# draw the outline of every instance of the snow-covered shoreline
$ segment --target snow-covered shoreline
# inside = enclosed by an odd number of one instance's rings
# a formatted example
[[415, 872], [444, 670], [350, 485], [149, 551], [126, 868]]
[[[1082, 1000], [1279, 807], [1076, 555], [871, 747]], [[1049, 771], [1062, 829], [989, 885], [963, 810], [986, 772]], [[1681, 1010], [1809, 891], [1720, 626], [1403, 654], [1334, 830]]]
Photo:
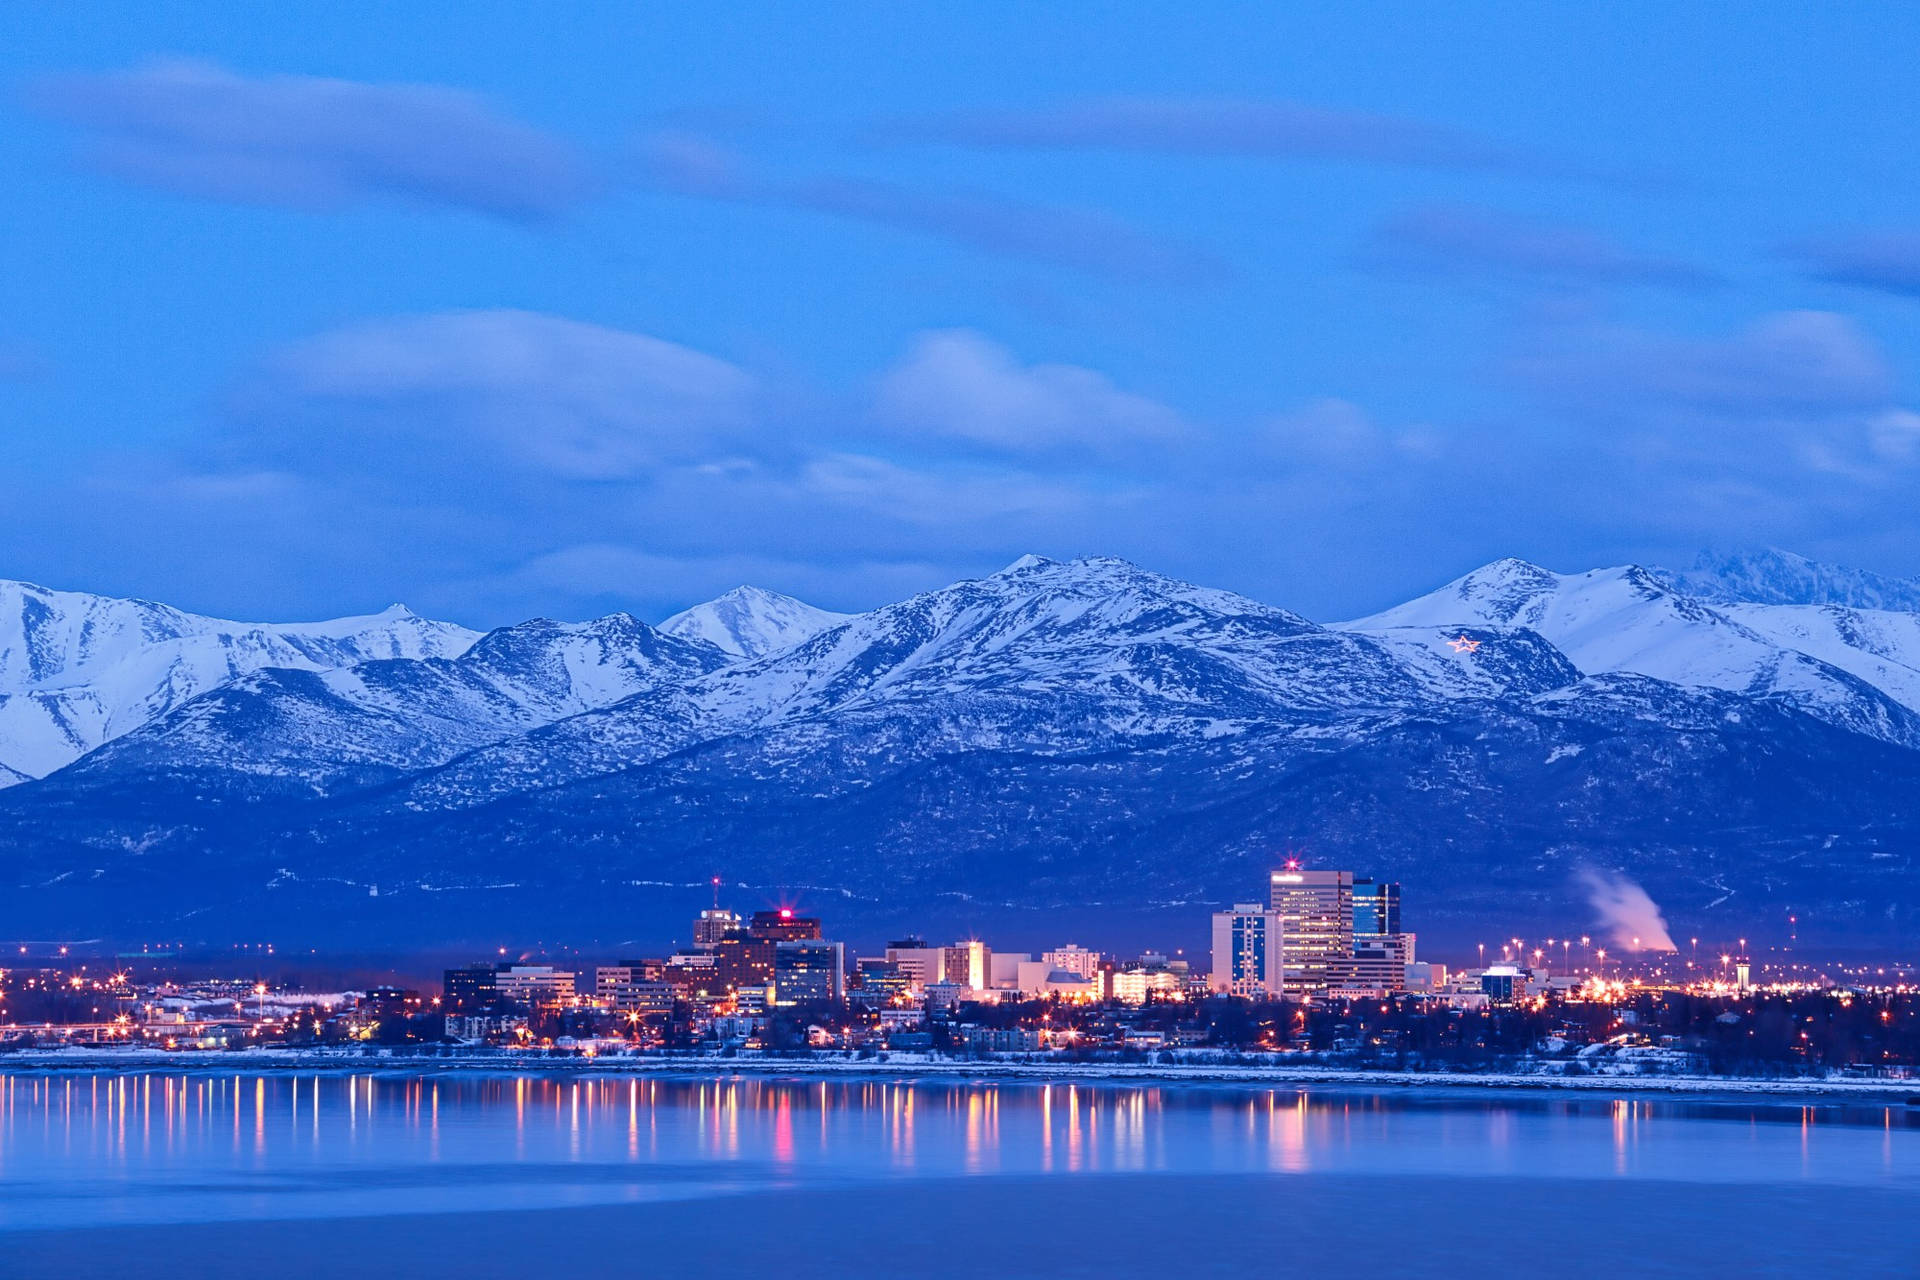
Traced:
[[0, 1076], [34, 1074], [131, 1074], [162, 1070], [201, 1074], [338, 1072], [401, 1075], [782, 1076], [926, 1078], [1115, 1084], [1207, 1084], [1313, 1086], [1343, 1089], [1416, 1090], [1459, 1089], [1600, 1094], [1619, 1093], [1748, 1098], [1764, 1096], [1920, 1106], [1920, 1080], [1882, 1080], [1734, 1077], [1687, 1075], [1570, 1075], [1531, 1072], [1401, 1071], [1308, 1065], [1169, 1062], [1051, 1062], [1024, 1060], [943, 1058], [925, 1054], [893, 1053], [883, 1059], [625, 1055], [550, 1057], [511, 1053], [442, 1057], [317, 1050], [254, 1049], [222, 1054], [137, 1049], [120, 1051], [24, 1050], [0, 1056]]

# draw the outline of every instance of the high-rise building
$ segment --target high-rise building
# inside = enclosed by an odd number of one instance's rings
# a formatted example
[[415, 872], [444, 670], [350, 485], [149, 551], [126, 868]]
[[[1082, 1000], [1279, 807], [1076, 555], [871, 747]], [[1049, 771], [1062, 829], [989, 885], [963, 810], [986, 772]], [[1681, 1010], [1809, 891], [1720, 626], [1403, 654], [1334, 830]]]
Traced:
[[755, 938], [745, 933], [734, 932], [719, 940], [714, 952], [716, 973], [721, 987], [737, 993], [750, 988], [763, 988], [772, 982], [775, 940]]
[[774, 943], [773, 980], [774, 1003], [785, 1006], [807, 1003], [839, 1001], [845, 996], [843, 943], [815, 939], [782, 940]]
[[1212, 989], [1246, 997], [1279, 996], [1284, 990], [1284, 923], [1280, 912], [1254, 904], [1236, 904], [1231, 911], [1214, 913], [1212, 935]]
[[1362, 876], [1354, 880], [1352, 891], [1353, 946], [1352, 959], [1329, 983], [1332, 989], [1348, 994], [1382, 995], [1403, 991], [1407, 988], [1406, 968], [1414, 962], [1415, 935], [1402, 931], [1400, 884]]
[[991, 985], [991, 961], [989, 948], [983, 942], [971, 940], [958, 942], [944, 948], [942, 979], [974, 991], [986, 991]]
[[449, 1012], [474, 1013], [490, 1009], [502, 998], [495, 980], [497, 969], [492, 963], [482, 963], [445, 971], [443, 982], [443, 1008]]
[[782, 942], [820, 939], [823, 935], [819, 918], [798, 916], [791, 908], [782, 907], [776, 910], [754, 911], [748, 926], [748, 934], [756, 940]]
[[1347, 871], [1300, 869], [1297, 862], [1289, 861], [1284, 868], [1270, 874], [1270, 909], [1281, 917], [1285, 994], [1294, 998], [1309, 998], [1323, 992], [1345, 975], [1343, 971], [1353, 955], [1353, 875]]
[[723, 937], [741, 928], [741, 921], [738, 913], [729, 910], [716, 907], [702, 910], [696, 918], [693, 927], [693, 949], [708, 952], [714, 951]]
[[1368, 876], [1353, 879], [1352, 890], [1352, 926], [1357, 946], [1364, 939], [1375, 936], [1399, 934], [1401, 930], [1401, 890], [1398, 882], [1380, 881]]
[[857, 995], [862, 1003], [873, 1006], [891, 1006], [903, 1004], [913, 988], [914, 981], [898, 963], [882, 958], [864, 958], [857, 961], [855, 967], [856, 992], [849, 992], [849, 999]]
[[907, 977], [913, 988], [920, 990], [944, 980], [946, 948], [929, 946], [924, 939], [911, 936], [887, 943], [885, 959], [899, 968]]

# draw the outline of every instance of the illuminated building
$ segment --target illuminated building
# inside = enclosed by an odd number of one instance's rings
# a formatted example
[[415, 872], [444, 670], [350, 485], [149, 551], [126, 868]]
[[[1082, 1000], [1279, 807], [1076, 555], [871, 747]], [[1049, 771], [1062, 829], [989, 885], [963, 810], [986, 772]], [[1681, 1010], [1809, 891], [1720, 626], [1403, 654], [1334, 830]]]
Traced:
[[1109, 979], [1109, 997], [1120, 1002], [1132, 1004], [1143, 1004], [1152, 996], [1169, 996], [1184, 995], [1185, 987], [1184, 976], [1169, 969], [1152, 969], [1136, 967], [1114, 972]]
[[922, 938], [909, 937], [888, 943], [884, 958], [906, 975], [913, 988], [921, 989], [943, 980], [946, 949], [941, 947], [930, 947]]
[[823, 936], [819, 918], [798, 916], [790, 907], [753, 912], [747, 932], [755, 940], [780, 942], [787, 941], [818, 940]]
[[623, 1012], [670, 1010], [686, 988], [667, 980], [666, 966], [657, 962], [596, 967], [594, 982], [594, 999], [609, 1008]]
[[493, 964], [483, 963], [445, 971], [443, 981], [443, 1008], [452, 1011], [475, 1012], [488, 1009], [502, 997], [495, 980], [496, 969]]
[[696, 918], [693, 927], [693, 948], [698, 951], [709, 952], [715, 950], [720, 940], [729, 933], [739, 930], [741, 926], [740, 916], [733, 911], [715, 907], [702, 910]]
[[739, 992], [749, 988], [764, 988], [772, 982], [775, 941], [770, 939], [758, 939], [746, 934], [734, 932], [721, 939], [714, 950], [716, 975], [723, 989]]
[[862, 1002], [869, 1005], [887, 1006], [902, 1003], [911, 992], [914, 985], [912, 977], [896, 962], [882, 958], [864, 958], [856, 961], [855, 988], [849, 995], [857, 995]]
[[1368, 876], [1352, 880], [1352, 928], [1357, 946], [1363, 938], [1401, 934], [1401, 886], [1396, 882], [1378, 881]]
[[1253, 904], [1237, 904], [1232, 910], [1213, 914], [1211, 989], [1247, 997], [1280, 996], [1284, 984], [1283, 923], [1281, 913]]
[[774, 948], [772, 988], [774, 1004], [786, 1006], [805, 1003], [838, 1001], [845, 996], [843, 943], [824, 941], [816, 938], [775, 942]]
[[662, 979], [686, 991], [691, 998], [706, 999], [724, 994], [724, 985], [720, 977], [716, 954], [701, 952], [677, 953], [668, 958], [662, 968]]
[[500, 996], [517, 1004], [534, 1005], [570, 1001], [575, 995], [575, 974], [546, 965], [509, 964], [497, 966], [494, 977], [495, 986]]
[[1099, 974], [1102, 957], [1101, 953], [1069, 943], [1061, 947], [1042, 954], [1040, 958], [1050, 972], [1057, 971], [1076, 974], [1087, 980], [1093, 980]]
[[1353, 877], [1351, 871], [1303, 870], [1290, 861], [1285, 868], [1270, 874], [1270, 909], [1281, 917], [1285, 995], [1305, 999], [1324, 992], [1345, 976], [1353, 954]]
[[1490, 966], [1480, 974], [1479, 987], [1495, 1006], [1513, 1006], [1527, 995], [1527, 977], [1518, 967], [1508, 964]]
[[990, 952], [984, 943], [977, 941], [962, 941], [943, 948], [942, 980], [959, 985], [972, 991], [985, 991], [991, 987], [990, 974], [991, 967]]

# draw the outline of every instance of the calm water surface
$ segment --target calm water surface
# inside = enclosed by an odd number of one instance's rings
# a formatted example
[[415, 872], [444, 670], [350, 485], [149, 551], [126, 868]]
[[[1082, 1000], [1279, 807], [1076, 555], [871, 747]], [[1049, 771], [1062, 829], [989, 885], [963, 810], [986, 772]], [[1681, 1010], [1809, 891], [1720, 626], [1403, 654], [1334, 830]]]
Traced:
[[1649, 1182], [1862, 1190], [1909, 1195], [1920, 1217], [1920, 1108], [1528, 1095], [1309, 1092], [1296, 1089], [910, 1080], [544, 1078], [325, 1074], [314, 1076], [185, 1074], [0, 1076], [0, 1230], [275, 1220], [657, 1203], [786, 1190], [854, 1189], [909, 1180], [1223, 1175], [1521, 1181], [1523, 1186], [1589, 1180], [1602, 1187]]

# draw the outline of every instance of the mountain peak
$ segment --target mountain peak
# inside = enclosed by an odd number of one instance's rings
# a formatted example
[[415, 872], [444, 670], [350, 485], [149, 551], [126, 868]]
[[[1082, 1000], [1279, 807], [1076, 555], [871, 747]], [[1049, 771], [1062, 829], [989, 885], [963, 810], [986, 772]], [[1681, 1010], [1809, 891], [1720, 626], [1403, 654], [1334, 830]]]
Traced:
[[1760, 604], [1823, 605], [1903, 612], [1920, 612], [1920, 580], [1904, 579], [1822, 562], [1771, 546], [1757, 551], [1703, 551], [1686, 571], [1655, 570], [1656, 575], [1671, 587], [1717, 601]]
[[670, 636], [711, 644], [734, 658], [751, 659], [797, 644], [847, 620], [851, 615], [819, 609], [795, 598], [760, 587], [744, 585], [669, 617], [656, 629]]
[[1013, 576], [1033, 570], [1055, 566], [1058, 562], [1049, 558], [1030, 553], [1023, 555], [990, 576], [996, 578]]

